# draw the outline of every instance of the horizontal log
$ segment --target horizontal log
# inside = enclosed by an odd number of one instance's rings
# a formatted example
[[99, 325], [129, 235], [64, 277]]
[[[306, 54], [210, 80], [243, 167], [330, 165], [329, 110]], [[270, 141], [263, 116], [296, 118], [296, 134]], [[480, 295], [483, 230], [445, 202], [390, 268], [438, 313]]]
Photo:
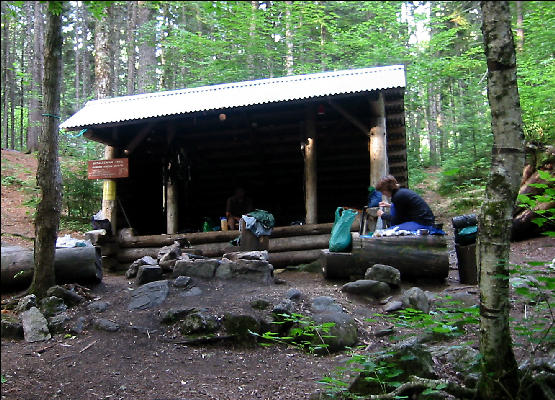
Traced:
[[[55, 254], [54, 264], [56, 279], [56, 283], [97, 283], [101, 281], [103, 275], [100, 249], [92, 246], [85, 247], [63, 248], [56, 249]], [[17, 288], [29, 286], [32, 280], [34, 272], [34, 251], [18, 247], [2, 247], [1, 254], [1, 284], [2, 288]]]
[[288, 266], [293, 266], [312, 262], [318, 259], [322, 249], [314, 249], [312, 250], [308, 250], [290, 251], [274, 253], [269, 253], [269, 260], [270, 264], [272, 264], [274, 268], [278, 268]]

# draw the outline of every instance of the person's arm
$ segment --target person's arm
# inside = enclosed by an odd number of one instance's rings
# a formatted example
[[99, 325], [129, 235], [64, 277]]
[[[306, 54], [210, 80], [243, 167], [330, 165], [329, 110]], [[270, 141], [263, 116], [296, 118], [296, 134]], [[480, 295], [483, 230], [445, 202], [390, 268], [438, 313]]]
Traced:
[[231, 198], [228, 198], [226, 202], [226, 209], [225, 214], [227, 219], [228, 217], [228, 220], [231, 216], [230, 210], [231, 206]]

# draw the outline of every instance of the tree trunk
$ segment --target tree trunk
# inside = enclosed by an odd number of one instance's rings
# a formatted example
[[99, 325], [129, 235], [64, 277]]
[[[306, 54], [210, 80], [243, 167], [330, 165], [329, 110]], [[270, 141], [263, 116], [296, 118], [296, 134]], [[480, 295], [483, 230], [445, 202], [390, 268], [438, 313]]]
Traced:
[[128, 4], [128, 13], [127, 36], [127, 51], [128, 55], [127, 68], [127, 94], [130, 95], [135, 93], [135, 84], [136, 68], [135, 64], [136, 60], [135, 45], [136, 45], [135, 40], [137, 21], [137, 6], [136, 1], [129, 1]]
[[[7, 149], [9, 146], [8, 140], [9, 124], [8, 112], [9, 106], [8, 102], [9, 94], [9, 84], [8, 86], [9, 78], [9, 35], [10, 17], [6, 16], [2, 21], [3, 22], [2, 31], [2, 78], [3, 82], [2, 89], [2, 122], [3, 142], [3, 146]], [[3, 9], [2, 16], [6, 15]], [[5, 7], [4, 2], [1, 6]]]
[[491, 124], [494, 137], [490, 174], [479, 218], [479, 233], [477, 243], [477, 263], [479, 272], [480, 292], [480, 349], [482, 357], [482, 373], [478, 386], [478, 399], [505, 399], [518, 392], [519, 382], [517, 364], [513, 352], [509, 326], [509, 264], [510, 236], [513, 212], [524, 162], [523, 133], [520, 105], [516, 76], [516, 58], [508, 2], [481, 1], [482, 26], [488, 69], [488, 97], [492, 118]]
[[12, 32], [11, 49], [9, 59], [9, 92], [10, 114], [10, 122], [11, 120], [9, 136], [10, 134], [10, 149], [15, 149], [15, 111], [16, 95], [15, 90], [16, 84], [15, 69], [16, 67], [15, 62], [15, 58], [17, 50], [17, 44], [16, 35], [17, 27], [15, 24], [12, 28]]
[[87, 22], [90, 15], [86, 7], [82, 6], [81, 9], [81, 27], [83, 46], [80, 63], [81, 65], [80, 70], [82, 78], [82, 92], [81, 101], [83, 106], [93, 96], [93, 92], [91, 89], [91, 78], [92, 74], [91, 67], [91, 55], [89, 51], [88, 39], [89, 29]]
[[[97, 283], [101, 281], [103, 273], [102, 268], [100, 251], [96, 248], [91, 246], [86, 247], [64, 248], [56, 249], [55, 252], [54, 264], [56, 283]], [[34, 271], [33, 251], [18, 247], [2, 247], [1, 262], [1, 285], [4, 289], [9, 288], [11, 289], [23, 287], [27, 287], [31, 281]]]
[[112, 81], [110, 85], [112, 89], [112, 95], [117, 96], [121, 93], [119, 89], [120, 61], [121, 50], [120, 49], [120, 41], [121, 31], [120, 26], [122, 25], [121, 16], [121, 9], [118, 4], [114, 4], [109, 8], [111, 28], [112, 31], [110, 37], [110, 47], [113, 51], [113, 55], [111, 58], [110, 56], [111, 64], [110, 68]]
[[60, 107], [60, 81], [62, 66], [62, 14], [55, 15], [49, 11], [46, 40], [44, 52], [45, 56], [44, 83], [45, 92], [44, 97], [45, 113], [43, 120], [38, 155], [37, 182], [41, 194], [35, 221], [35, 248], [34, 253], [35, 271], [29, 292], [34, 294], [39, 298], [46, 296], [47, 289], [55, 284], [55, 272], [54, 267], [55, 247], [58, 231], [61, 209], [61, 203], [62, 183], [58, 155], [58, 134]]
[[110, 73], [110, 59], [112, 56], [112, 50], [110, 47], [109, 26], [107, 16], [105, 16], [96, 20], [95, 29], [95, 91], [96, 99], [102, 99], [110, 96], [112, 92]]
[[293, 67], [294, 63], [293, 56], [293, 42], [292, 23], [291, 10], [293, 1], [285, 1], [285, 8], [286, 12], [285, 21], [286, 25], [285, 40], [287, 50], [286, 57], [286, 75], [293, 75], [294, 72]]
[[42, 114], [43, 79], [44, 69], [44, 54], [43, 50], [44, 46], [43, 31], [43, 12], [44, 6], [39, 1], [34, 2], [34, 22], [33, 35], [34, 39], [33, 44], [33, 59], [30, 64], [31, 66], [31, 82], [29, 110], [29, 127], [27, 145], [27, 152], [30, 153], [38, 150], [39, 145], [38, 140], [41, 132]]
[[154, 27], [146, 29], [151, 22], [153, 13], [146, 1], [138, 1], [138, 24], [144, 29], [141, 29], [141, 36], [139, 42], [139, 51], [138, 58], [139, 62], [137, 86], [137, 91], [140, 93], [145, 93], [156, 89], [156, 65], [157, 67], [155, 51], [155, 32]]

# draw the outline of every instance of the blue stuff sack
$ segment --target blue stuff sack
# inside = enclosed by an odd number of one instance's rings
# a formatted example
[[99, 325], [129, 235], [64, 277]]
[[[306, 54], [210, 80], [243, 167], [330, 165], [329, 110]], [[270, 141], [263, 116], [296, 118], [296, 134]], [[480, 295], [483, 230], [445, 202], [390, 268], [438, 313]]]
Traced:
[[339, 252], [348, 251], [352, 245], [351, 230], [351, 226], [358, 212], [350, 209], [343, 209], [342, 207], [338, 207], [335, 212], [335, 220], [333, 225], [329, 242], [329, 252]]

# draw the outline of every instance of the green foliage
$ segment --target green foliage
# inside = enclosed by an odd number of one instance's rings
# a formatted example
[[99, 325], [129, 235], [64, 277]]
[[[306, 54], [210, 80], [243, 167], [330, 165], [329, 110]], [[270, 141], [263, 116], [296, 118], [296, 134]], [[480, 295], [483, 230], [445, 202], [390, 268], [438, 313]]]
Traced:
[[555, 204], [555, 188], [554, 184], [555, 180], [555, 176], [548, 171], [539, 170], [538, 173], [541, 179], [548, 183], [542, 183], [530, 184], [529, 186], [540, 189], [540, 194], [519, 194], [517, 199], [520, 203], [519, 206], [533, 211], [538, 216], [531, 221], [541, 228], [545, 226], [547, 231], [544, 234], [555, 238], [555, 207], [541, 207], [542, 204], [548, 205]]
[[20, 187], [24, 185], [24, 182], [20, 179], [14, 176], [5, 176], [1, 178], [1, 184], [4, 186], [18, 186]]
[[[270, 331], [260, 334], [250, 331], [251, 334], [269, 342], [291, 345], [304, 351], [314, 354], [322, 354], [323, 351], [327, 351], [328, 346], [323, 339], [331, 336], [328, 335], [330, 330], [336, 324], [332, 322], [317, 324], [310, 318], [304, 315], [297, 313], [288, 314], [284, 313], [277, 315], [281, 320], [271, 322], [277, 325], [292, 324], [292, 326], [288, 331], [287, 336], [283, 336], [276, 332]], [[267, 343], [261, 343], [264, 345]]]
[[63, 205], [68, 218], [65, 222], [69, 226], [76, 226], [69, 224], [76, 221], [81, 222], [78, 226], [82, 226], [85, 221], [89, 222], [91, 217], [98, 211], [101, 205], [101, 189], [99, 181], [87, 179], [87, 164], [82, 161], [76, 161], [62, 164], [63, 186], [64, 195], [63, 198]]

